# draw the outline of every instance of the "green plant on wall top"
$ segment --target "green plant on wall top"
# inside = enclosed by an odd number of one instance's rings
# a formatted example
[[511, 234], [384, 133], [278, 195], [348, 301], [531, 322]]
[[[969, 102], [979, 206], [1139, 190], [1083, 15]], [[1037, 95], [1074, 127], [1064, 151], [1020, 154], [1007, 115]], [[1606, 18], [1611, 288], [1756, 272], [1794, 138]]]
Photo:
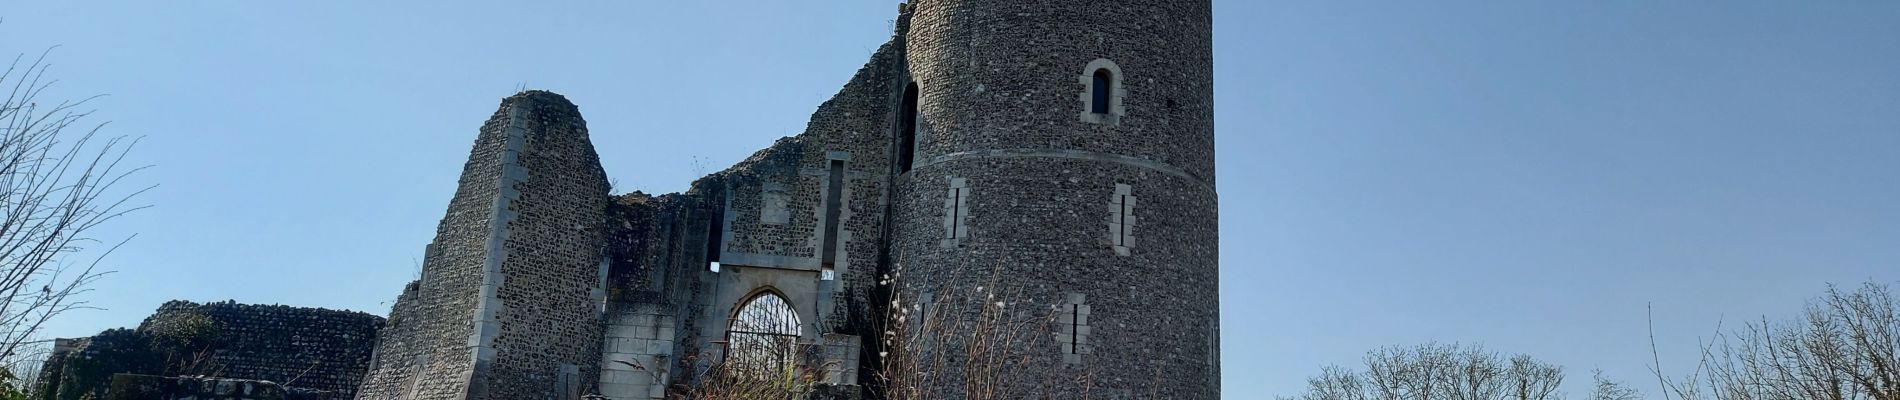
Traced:
[[168, 349], [201, 349], [212, 345], [217, 339], [218, 330], [213, 320], [204, 314], [196, 312], [184, 312], [157, 317], [144, 328], [153, 336], [155, 346]]
[[0, 368], [0, 400], [23, 400], [27, 399], [27, 395], [23, 380], [16, 376], [9, 369]]

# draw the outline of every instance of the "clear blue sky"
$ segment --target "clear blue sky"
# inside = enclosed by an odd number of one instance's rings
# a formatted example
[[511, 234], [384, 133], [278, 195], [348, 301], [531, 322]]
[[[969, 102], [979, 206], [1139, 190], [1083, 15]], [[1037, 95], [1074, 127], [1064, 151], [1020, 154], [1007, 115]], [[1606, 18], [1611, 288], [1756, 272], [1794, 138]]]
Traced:
[[[1698, 337], [1707, 337], [1718, 321], [1790, 317], [1827, 282], [1900, 281], [1900, 1], [1561, 2], [1392, 2], [1220, 0], [1216, 5], [1217, 106], [1222, 230], [1223, 355], [1227, 398], [1248, 399], [1295, 392], [1322, 364], [1354, 364], [1368, 348], [1433, 340], [1481, 342], [1496, 350], [1529, 353], [1572, 368], [1573, 392], [1595, 367], [1640, 384], [1648, 369], [1644, 305], [1653, 301], [1665, 370], [1685, 374]], [[119, 273], [101, 282], [91, 300], [108, 310], [72, 314], [49, 329], [57, 337], [132, 325], [168, 298], [349, 308], [382, 314], [415, 268], [451, 193], [477, 127], [519, 86], [560, 91], [583, 107], [605, 166], [620, 190], [676, 191], [696, 176], [695, 156], [714, 171], [804, 127], [807, 119], [888, 36], [894, 1], [618, 2], [552, 7], [493, 2], [451, 6], [444, 2], [83, 2], [10, 0], [0, 8], [0, 51], [35, 53], [53, 44], [59, 96], [111, 93], [96, 104], [112, 133], [148, 136], [137, 160], [157, 165], [142, 178], [162, 186], [143, 199], [156, 207], [118, 222], [107, 235], [141, 235], [108, 261]]]

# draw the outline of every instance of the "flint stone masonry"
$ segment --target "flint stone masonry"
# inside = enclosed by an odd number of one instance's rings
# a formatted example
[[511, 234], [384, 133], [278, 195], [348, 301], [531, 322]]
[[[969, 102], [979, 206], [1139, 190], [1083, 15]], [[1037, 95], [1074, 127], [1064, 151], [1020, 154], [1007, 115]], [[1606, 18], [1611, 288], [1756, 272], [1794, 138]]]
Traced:
[[[269, 305], [250, 305], [228, 302], [200, 304], [186, 301], [167, 302], [135, 330], [115, 330], [89, 339], [63, 341], [65, 349], [48, 358], [42, 373], [42, 398], [70, 399], [107, 390], [112, 375], [122, 373], [170, 375], [212, 373], [228, 378], [282, 382], [314, 393], [310, 399], [347, 399], [353, 396], [368, 366], [377, 330], [385, 323], [382, 317], [356, 312]], [[185, 366], [178, 359], [200, 359]]]
[[[914, 292], [955, 293], [998, 279], [1016, 303], [1047, 311], [1066, 302], [1070, 293], [1085, 295], [1090, 308], [1086, 353], [1069, 364], [1058, 340], [1021, 340], [1018, 354], [1043, 355], [1022, 361], [1054, 376], [1087, 376], [1093, 383], [1085, 394], [1079, 386], [1059, 397], [1080, 397], [1125, 391], [1163, 398], [1219, 398], [1218, 366], [1205, 363], [1213, 349], [1206, 345], [1218, 333], [1207, 326], [1218, 318], [1218, 225], [1213, 142], [1212, 8], [1209, 0], [1050, 1], [978, 0], [922, 0], [913, 2], [906, 51], [909, 70], [920, 91], [919, 119], [929, 132], [917, 140], [917, 164], [894, 189], [890, 251]], [[1104, 233], [1113, 210], [1102, 199], [1119, 183], [1140, 190], [1137, 246], [1125, 256], [1118, 255], [1112, 236]], [[1089, 103], [1078, 101], [1098, 60], [1111, 60], [1120, 84], [1117, 119], [1091, 122], [1077, 116]], [[970, 198], [969, 236], [954, 247], [940, 246], [942, 198], [951, 177], [963, 178], [979, 192]], [[947, 386], [937, 393], [946, 398], [962, 397], [960, 389]], [[943, 371], [947, 382], [958, 381], [955, 370]]]
[[[606, 298], [607, 265], [612, 263], [606, 248], [608, 186], [577, 108], [558, 94], [530, 90], [503, 100], [501, 107], [481, 129], [455, 195], [424, 260], [423, 279], [407, 288], [391, 311], [391, 323], [382, 331], [375, 359], [358, 397], [372, 399], [505, 399], [575, 397], [590, 391], [598, 378], [601, 337], [601, 310]], [[572, 382], [585, 382], [584, 391]]]
[[177, 322], [177, 316], [199, 314], [208, 316], [216, 327], [217, 345], [212, 355], [222, 377], [275, 381], [298, 387], [337, 392], [343, 399], [352, 396], [366, 371], [373, 347], [375, 332], [386, 322], [383, 318], [357, 312], [299, 308], [277, 305], [246, 305], [233, 302], [201, 304], [174, 300], [164, 305], [141, 325], [140, 330], [161, 330], [163, 325]]
[[105, 400], [248, 400], [293, 400], [316, 399], [308, 394], [292, 394], [280, 385], [269, 381], [229, 379], [174, 377], [128, 374], [113, 375], [110, 393]]
[[[944, 362], [944, 371], [926, 371], [944, 385], [918, 389], [934, 398], [966, 398], [957, 382], [968, 360], [958, 358], [959, 342], [995, 339], [1010, 346], [1012, 370], [1032, 371], [1018, 382], [1089, 382], [1050, 389], [1055, 397], [1124, 397], [1133, 392], [1180, 399], [1218, 399], [1218, 212], [1214, 165], [1210, 0], [913, 0], [900, 6], [892, 35], [833, 97], [818, 107], [801, 133], [783, 138], [725, 169], [696, 180], [685, 193], [611, 195], [578, 108], [553, 92], [529, 91], [508, 97], [480, 130], [433, 243], [426, 245], [422, 277], [398, 295], [357, 399], [651, 399], [668, 397], [670, 387], [689, 387], [724, 359], [728, 325], [743, 302], [762, 292], [781, 294], [801, 322], [796, 340], [803, 368], [818, 372], [819, 398], [866, 399], [889, 350]], [[1011, 309], [1034, 314], [1023, 338], [981, 338], [964, 331], [924, 332], [923, 349], [884, 349], [887, 332], [894, 299], [937, 299], [940, 306], [965, 303], [973, 289], [987, 285]], [[1091, 112], [1095, 70], [1111, 72], [1108, 113]], [[981, 318], [952, 312], [943, 318]]]
[[[1207, 0], [1044, 0], [915, 0], [900, 6], [893, 33], [833, 98], [818, 106], [804, 132], [779, 140], [735, 165], [697, 180], [685, 193], [611, 195], [579, 108], [551, 91], [527, 91], [508, 97], [480, 128], [433, 242], [425, 245], [422, 276], [398, 293], [387, 320], [359, 313], [226, 303], [168, 303], [136, 330], [111, 330], [91, 338], [58, 341], [39, 378], [41, 398], [486, 399], [664, 399], [670, 387], [692, 385], [727, 354], [726, 327], [741, 303], [765, 291], [781, 294], [802, 322], [795, 345], [812, 353], [801, 367], [821, 372], [818, 398], [862, 399], [890, 350], [946, 362], [923, 393], [945, 398], [965, 397], [957, 383], [967, 361], [956, 357], [959, 342], [996, 339], [1011, 346], [1013, 370], [1035, 371], [1021, 382], [1091, 380], [1053, 391], [1063, 397], [1124, 397], [1137, 391], [1167, 398], [1219, 398], [1218, 213], [1214, 166], [1211, 2]], [[961, 331], [926, 332], [920, 349], [884, 349], [894, 299], [922, 299], [922, 309], [971, 301], [960, 295], [984, 286], [1012, 297], [994, 303], [1039, 311], [1035, 337], [983, 338]], [[1093, 112], [1097, 70], [1110, 73], [1107, 112]], [[211, 367], [232, 379], [167, 378]], [[981, 316], [948, 313], [938, 325], [967, 326]]]

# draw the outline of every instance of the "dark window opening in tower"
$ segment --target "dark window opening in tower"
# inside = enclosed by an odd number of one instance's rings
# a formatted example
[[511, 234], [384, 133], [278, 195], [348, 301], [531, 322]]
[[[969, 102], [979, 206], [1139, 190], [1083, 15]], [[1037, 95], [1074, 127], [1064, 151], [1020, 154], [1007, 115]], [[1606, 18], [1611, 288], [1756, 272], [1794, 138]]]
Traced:
[[1080, 320], [1080, 304], [1072, 304], [1069, 332], [1070, 333], [1068, 354], [1079, 354], [1079, 347], [1080, 339], [1079, 334], [1081, 325]]
[[909, 172], [913, 167], [917, 137], [919, 89], [915, 83], [911, 83], [906, 88], [900, 110], [899, 133], [898, 137], [899, 145], [897, 160], [900, 173]]
[[[705, 257], [709, 270], [717, 273], [720, 268], [719, 262], [722, 251], [724, 224], [723, 207], [715, 206], [715, 210], [709, 214], [705, 240]], [[723, 205], [725, 202], [715, 200], [715, 204]]]
[[757, 377], [783, 376], [786, 372], [796, 370], [798, 340], [800, 335], [800, 321], [794, 309], [784, 298], [773, 292], [763, 292], [748, 300], [732, 315], [727, 332], [725, 368], [730, 372]]
[[945, 215], [945, 239], [954, 241], [969, 236], [967, 221], [969, 213], [970, 189], [966, 178], [953, 178], [949, 190], [947, 191]]
[[1114, 244], [1120, 246], [1126, 246], [1129, 235], [1128, 232], [1129, 221], [1132, 213], [1132, 205], [1131, 196], [1127, 195], [1118, 195], [1120, 200], [1118, 203], [1119, 212], [1115, 214], [1116, 222], [1120, 227], [1114, 240]]
[[1113, 84], [1114, 79], [1111, 72], [1106, 69], [1097, 69], [1093, 75], [1093, 81], [1091, 87], [1092, 91], [1091, 112], [1098, 114], [1107, 114], [1111, 112], [1111, 104]]

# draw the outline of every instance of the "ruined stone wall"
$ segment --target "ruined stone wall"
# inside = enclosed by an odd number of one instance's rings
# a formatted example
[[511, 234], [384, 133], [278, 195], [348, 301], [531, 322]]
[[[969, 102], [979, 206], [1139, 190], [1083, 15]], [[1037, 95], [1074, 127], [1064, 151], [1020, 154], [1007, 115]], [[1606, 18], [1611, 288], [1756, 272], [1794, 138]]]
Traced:
[[598, 370], [601, 305], [604, 301], [607, 184], [577, 108], [560, 95], [530, 90], [503, 100], [501, 108], [481, 129], [450, 207], [425, 255], [423, 277], [400, 297], [391, 312], [392, 323], [381, 334], [375, 361], [358, 398], [447, 399], [576, 398], [590, 389]]
[[[902, 74], [899, 44], [889, 43], [881, 47], [835, 96], [816, 109], [804, 133], [781, 140], [744, 161], [695, 185], [724, 185], [729, 191], [726, 220], [729, 233], [723, 246], [723, 264], [817, 271], [824, 268], [825, 234], [836, 234], [831, 260], [832, 282], [820, 305], [822, 331], [856, 333], [864, 329], [870, 287], [874, 287], [883, 234], [883, 217], [891, 169], [891, 117]], [[827, 214], [831, 193], [839, 194], [837, 228], [830, 229]], [[841, 188], [831, 190], [833, 165], [842, 165]], [[773, 221], [768, 215], [779, 211], [789, 216], [785, 221]]]
[[504, 153], [509, 145], [502, 125], [508, 115], [505, 106], [483, 125], [473, 145], [447, 212], [439, 224], [434, 241], [425, 247], [422, 277], [406, 288], [392, 308], [388, 325], [380, 332], [374, 362], [361, 387], [358, 399], [435, 399], [460, 398], [467, 390], [474, 359], [468, 342], [474, 331], [473, 322], [489, 252], [487, 243], [494, 228], [494, 211], [500, 192]]
[[281, 385], [267, 381], [234, 379], [170, 377], [129, 374], [113, 375], [111, 393], [104, 399], [111, 400], [195, 400], [200, 399], [255, 400], [315, 399], [316, 397], [290, 395]]
[[[843, 364], [827, 365], [825, 381], [842, 385], [868, 380], [878, 369], [882, 323], [892, 294], [879, 283], [902, 271], [910, 296], [952, 301], [982, 285], [1011, 294], [1004, 302], [1044, 318], [1032, 337], [1007, 337], [1026, 382], [1058, 382], [1047, 393], [1160, 398], [1215, 398], [1219, 395], [1216, 195], [1213, 168], [1211, 6], [1207, 0], [1080, 1], [917, 0], [900, 8], [894, 40], [879, 49], [834, 97], [817, 108], [804, 132], [778, 141], [726, 170], [701, 178], [684, 194], [628, 194], [610, 200], [577, 110], [555, 94], [531, 91], [510, 98], [482, 130], [436, 239], [428, 248], [423, 276], [397, 299], [360, 398], [568, 398], [595, 388], [612, 398], [652, 398], [667, 383], [687, 383], [721, 357], [729, 317], [751, 294], [780, 292], [799, 314], [804, 342]], [[1112, 113], [1089, 112], [1090, 70], [1105, 64], [1115, 72]], [[915, 139], [903, 133], [912, 110], [917, 117]], [[916, 107], [903, 106], [913, 83], [920, 94]], [[969, 339], [974, 333], [949, 331], [943, 337]]]
[[112, 375], [124, 373], [160, 375], [206, 375], [236, 379], [265, 380], [322, 393], [314, 398], [347, 399], [354, 394], [369, 363], [376, 331], [384, 324], [384, 318], [358, 312], [270, 305], [248, 305], [229, 302], [201, 304], [184, 301], [167, 302], [135, 330], [113, 330], [85, 340], [51, 357], [43, 369], [41, 394], [43, 398], [72, 399], [105, 394]]
[[601, 370], [598, 393], [612, 399], [663, 399], [671, 382], [674, 358], [678, 347], [676, 318], [663, 304], [637, 303], [622, 307], [615, 307], [605, 326]]
[[[698, 334], [708, 362], [716, 362], [723, 348], [710, 342], [724, 339], [727, 318], [753, 294], [769, 290], [784, 294], [804, 325], [802, 342], [816, 347], [824, 336], [835, 342], [876, 336], [874, 319], [882, 313], [872, 299], [879, 277], [890, 185], [893, 105], [902, 81], [901, 45], [895, 41], [881, 47], [832, 99], [817, 107], [804, 133], [781, 140], [728, 169], [695, 183], [694, 192], [725, 195], [708, 199], [720, 203], [723, 235], [719, 235], [721, 272], [711, 275], [712, 285], [695, 300], [704, 306], [695, 319], [702, 321]], [[850, 363], [837, 370], [857, 375], [862, 354], [831, 354], [834, 362]], [[834, 383], [855, 384], [859, 376], [835, 378]], [[851, 351], [866, 352], [871, 346], [852, 346]]]
[[500, 271], [503, 281], [487, 301], [494, 302], [496, 330], [491, 331], [493, 356], [486, 396], [470, 396], [477, 399], [577, 398], [592, 391], [598, 369], [607, 262], [605, 226], [609, 187], [578, 109], [564, 98], [548, 92], [529, 92], [528, 99], [514, 101], [512, 107], [528, 108], [512, 121], [526, 134], [525, 147], [519, 152], [519, 164], [525, 176], [514, 185], [521, 195], [510, 204], [515, 215], [507, 226]]
[[[860, 381], [859, 362], [872, 347], [856, 344], [876, 331], [872, 320], [883, 312], [872, 299], [881, 263], [890, 183], [893, 105], [903, 78], [901, 41], [895, 41], [880, 48], [835, 97], [818, 107], [804, 133], [782, 139], [729, 168], [695, 181], [688, 192], [654, 197], [639, 193], [622, 196], [610, 212], [612, 266], [609, 276], [610, 298], [602, 391], [611, 398], [630, 398], [650, 395], [623, 385], [649, 385], [656, 372], [627, 369], [622, 361], [648, 365], [670, 359], [664, 369], [676, 382], [686, 382], [721, 359], [728, 317], [750, 294], [769, 289], [787, 294], [809, 335], [801, 340], [814, 347], [825, 341], [826, 355], [850, 365], [831, 364], [831, 383], [853, 385]], [[709, 260], [722, 264], [720, 272], [709, 271]], [[671, 329], [669, 333], [644, 333], [649, 329]], [[639, 349], [656, 344], [670, 349]]]
[[723, 324], [723, 320], [706, 322], [692, 316], [701, 315], [706, 306], [698, 300], [710, 288], [708, 264], [708, 237], [715, 236], [723, 203], [704, 200], [721, 197], [718, 193], [690, 192], [651, 196], [637, 192], [619, 196], [609, 210], [611, 264], [609, 269], [608, 300], [601, 360], [601, 393], [614, 399], [650, 397], [653, 386], [663, 389], [680, 379], [692, 378], [711, 344], [699, 334], [701, 326]]
[[[898, 178], [891, 251], [916, 296], [932, 296], [940, 304], [983, 302], [979, 286], [1007, 297], [999, 300], [1031, 320], [1047, 321], [1032, 337], [1010, 342], [1019, 361], [980, 370], [1023, 371], [1019, 389], [1105, 397], [1202, 399], [1219, 397], [1217, 261], [1218, 226], [1213, 166], [1211, 8], [1207, 0], [1080, 1], [916, 0], [907, 41], [909, 70], [920, 91], [919, 129], [914, 170]], [[1113, 112], [1095, 115], [1089, 107], [1092, 65], [1116, 65]], [[953, 341], [990, 340], [970, 332], [937, 332]], [[953, 383], [969, 368], [933, 372]], [[942, 387], [942, 397], [959, 397], [958, 387]], [[939, 349], [934, 354], [953, 358], [956, 349]]]
[[384, 318], [360, 312], [292, 307], [279, 305], [249, 305], [230, 302], [199, 304], [183, 301], [174, 301], [163, 304], [156, 314], [146, 319], [138, 329], [153, 332], [161, 332], [181, 324], [187, 325], [198, 316], [208, 317], [214, 327], [210, 367], [216, 376], [277, 382], [287, 386], [314, 389], [337, 393], [344, 399], [353, 395], [367, 369], [374, 343], [374, 334], [385, 322]]

